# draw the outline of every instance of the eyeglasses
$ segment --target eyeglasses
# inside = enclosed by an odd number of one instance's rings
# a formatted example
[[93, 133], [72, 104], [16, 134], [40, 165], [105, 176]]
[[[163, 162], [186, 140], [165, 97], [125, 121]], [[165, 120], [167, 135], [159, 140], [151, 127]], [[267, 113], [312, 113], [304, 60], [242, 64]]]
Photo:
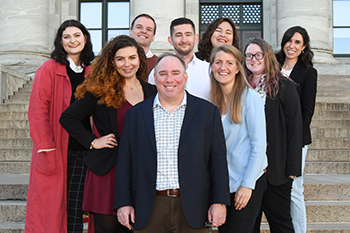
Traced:
[[253, 57], [255, 57], [257, 61], [258, 60], [262, 60], [264, 57], [264, 53], [260, 52], [259, 53], [253, 54], [245, 54], [245, 60], [249, 61], [253, 59]]

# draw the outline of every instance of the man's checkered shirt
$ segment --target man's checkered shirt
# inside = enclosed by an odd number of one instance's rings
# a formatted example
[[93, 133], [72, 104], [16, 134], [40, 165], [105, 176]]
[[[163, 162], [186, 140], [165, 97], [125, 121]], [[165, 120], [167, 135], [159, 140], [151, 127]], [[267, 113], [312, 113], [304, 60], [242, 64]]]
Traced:
[[155, 98], [153, 107], [154, 115], [154, 122], [156, 142], [157, 154], [157, 169], [156, 190], [179, 189], [178, 172], [178, 149], [181, 129], [186, 108], [187, 98], [187, 94], [185, 93], [182, 103], [177, 107], [171, 113], [164, 108], [160, 103], [157, 94]]

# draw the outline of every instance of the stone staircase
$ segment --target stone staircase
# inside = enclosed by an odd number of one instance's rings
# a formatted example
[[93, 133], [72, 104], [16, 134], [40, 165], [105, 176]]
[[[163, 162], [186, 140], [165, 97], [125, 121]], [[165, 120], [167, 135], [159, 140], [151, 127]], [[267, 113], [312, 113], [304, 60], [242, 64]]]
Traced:
[[24, 225], [26, 201], [29, 179], [30, 163], [32, 142], [29, 135], [29, 129], [27, 113], [32, 81], [31, 81], [2, 104], [0, 104], [0, 177], [0, 233], [19, 233], [24, 232]]
[[[313, 142], [309, 148], [305, 172], [305, 192], [308, 221], [308, 233], [350, 233], [350, 90], [350, 76], [320, 76], [318, 83], [318, 92], [316, 109], [312, 124], [312, 130]], [[0, 233], [22, 233], [24, 228], [25, 208], [28, 185], [31, 148], [32, 143], [29, 135], [27, 115], [28, 102], [31, 88], [31, 81], [2, 104], [0, 104], [0, 227]], [[262, 232], [269, 232], [266, 221], [262, 226]]]

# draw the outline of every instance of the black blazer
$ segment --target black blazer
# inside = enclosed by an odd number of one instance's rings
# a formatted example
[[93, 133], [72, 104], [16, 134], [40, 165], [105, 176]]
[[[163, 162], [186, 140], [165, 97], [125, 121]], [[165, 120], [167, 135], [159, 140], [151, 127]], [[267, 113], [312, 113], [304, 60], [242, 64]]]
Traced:
[[303, 146], [312, 143], [311, 136], [310, 126], [312, 118], [314, 113], [316, 97], [317, 89], [317, 70], [312, 67], [308, 67], [303, 64], [299, 59], [291, 72], [290, 77], [293, 81], [297, 83], [297, 89], [300, 99], [302, 113], [303, 123]]
[[[116, 164], [118, 152], [118, 148], [107, 148], [90, 150], [90, 144], [97, 136], [85, 129], [80, 121], [88, 116], [92, 115], [94, 123], [97, 129], [98, 133], [102, 136], [112, 133], [114, 134], [118, 143], [120, 140], [116, 122], [117, 110], [106, 106], [97, 104], [99, 98], [87, 91], [84, 98], [73, 103], [62, 113], [60, 120], [61, 125], [66, 129], [68, 133], [80, 143], [87, 151], [84, 161], [87, 167], [94, 173], [101, 176], [107, 174], [113, 167]], [[144, 94], [145, 99], [156, 93], [156, 87], [140, 80]]]
[[269, 182], [273, 185], [280, 185], [289, 181], [289, 175], [301, 176], [302, 144], [302, 120], [300, 104], [297, 91], [293, 83], [287, 79], [281, 78], [279, 82], [279, 92], [273, 100], [267, 97], [266, 100], [265, 109], [267, 133], [267, 154], [268, 160], [267, 175]]
[[[193, 228], [203, 228], [206, 221], [208, 210], [211, 204], [216, 203], [229, 204], [229, 185], [226, 155], [226, 148], [220, 113], [217, 107], [202, 99], [187, 94], [187, 105], [180, 135], [178, 153], [178, 166], [180, 193], [183, 211], [187, 221]], [[150, 220], [152, 214], [155, 197], [157, 166], [157, 153], [155, 135], [153, 109], [154, 96], [138, 104], [128, 111], [125, 118], [122, 137], [119, 147], [119, 155], [117, 165], [114, 211], [123, 206], [133, 206], [135, 210], [135, 229], [140, 229], [146, 226]]]

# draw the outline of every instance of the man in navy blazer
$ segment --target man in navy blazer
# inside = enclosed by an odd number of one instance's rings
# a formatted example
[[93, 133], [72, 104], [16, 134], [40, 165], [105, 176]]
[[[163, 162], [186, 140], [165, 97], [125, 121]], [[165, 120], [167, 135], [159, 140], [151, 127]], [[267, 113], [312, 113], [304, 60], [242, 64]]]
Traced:
[[134, 226], [135, 232], [179, 232], [209, 232], [205, 227], [211, 226], [216, 227], [222, 225], [226, 218], [226, 210], [225, 205], [229, 205], [229, 188], [225, 142], [219, 109], [205, 100], [193, 96], [185, 91], [187, 77], [185, 63], [175, 54], [163, 54], [158, 60], [155, 66], [155, 78], [158, 94], [135, 106], [127, 112], [124, 123], [122, 137], [120, 142], [117, 166], [114, 210], [116, 211], [119, 222], [130, 229]]

